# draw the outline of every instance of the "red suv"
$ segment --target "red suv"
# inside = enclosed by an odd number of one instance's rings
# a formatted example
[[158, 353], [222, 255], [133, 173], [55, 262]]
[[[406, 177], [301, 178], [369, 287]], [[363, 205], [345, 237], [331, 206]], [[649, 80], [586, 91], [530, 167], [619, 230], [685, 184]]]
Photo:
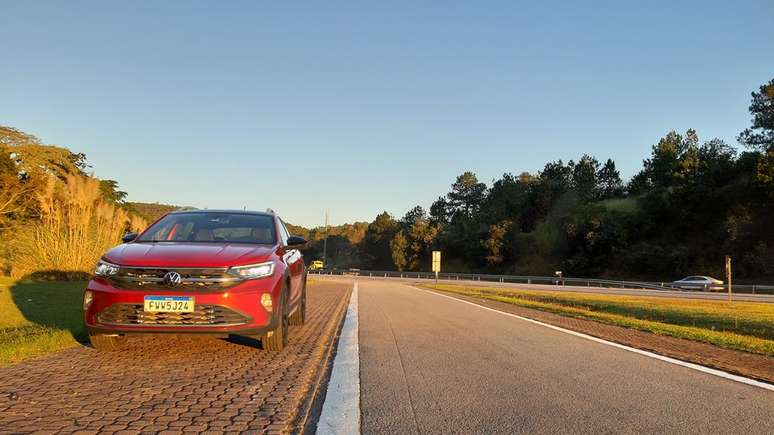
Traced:
[[290, 236], [281, 219], [272, 212], [213, 210], [176, 211], [164, 216], [140, 234], [128, 234], [122, 239], [125, 243], [110, 250], [102, 258], [85, 290], [83, 302], [84, 320], [92, 345], [97, 349], [119, 349], [126, 346], [127, 335], [155, 333], [230, 335], [246, 336], [261, 339], [264, 349], [280, 351], [287, 343], [289, 325], [301, 325], [305, 322], [306, 299], [306, 271], [299, 247], [307, 242], [302, 237]]

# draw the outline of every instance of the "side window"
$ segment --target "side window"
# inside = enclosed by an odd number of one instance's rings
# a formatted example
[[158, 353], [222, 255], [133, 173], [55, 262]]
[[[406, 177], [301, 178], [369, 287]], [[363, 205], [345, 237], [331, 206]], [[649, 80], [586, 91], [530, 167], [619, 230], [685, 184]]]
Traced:
[[287, 243], [287, 242], [289, 235], [283, 221], [279, 218], [280, 236], [281, 242], [283, 246], [288, 244]]

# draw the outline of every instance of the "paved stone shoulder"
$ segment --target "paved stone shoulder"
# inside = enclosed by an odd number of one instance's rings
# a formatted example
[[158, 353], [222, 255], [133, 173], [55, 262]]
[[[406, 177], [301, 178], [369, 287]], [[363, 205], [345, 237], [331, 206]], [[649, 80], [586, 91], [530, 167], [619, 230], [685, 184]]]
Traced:
[[248, 340], [236, 342], [210, 338], [156, 337], [133, 338], [131, 348], [120, 352], [102, 353], [87, 347], [74, 348], [49, 356], [0, 369], [0, 433], [26, 433], [38, 431], [64, 433], [101, 433], [214, 432], [247, 431], [281, 433], [292, 431], [300, 408], [305, 402], [343, 315], [351, 286], [343, 283], [317, 282], [309, 286], [307, 324], [302, 327], [291, 327], [290, 345], [282, 353], [270, 353], [257, 348], [257, 343]]

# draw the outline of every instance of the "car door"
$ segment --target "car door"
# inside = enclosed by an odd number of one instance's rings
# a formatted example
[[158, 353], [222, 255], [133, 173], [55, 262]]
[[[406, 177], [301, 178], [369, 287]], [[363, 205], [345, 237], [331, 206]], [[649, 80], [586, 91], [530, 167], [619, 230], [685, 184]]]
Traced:
[[302, 257], [300, 250], [293, 248], [287, 248], [287, 241], [289, 234], [282, 220], [280, 218], [280, 235], [285, 251], [283, 258], [289, 269], [290, 277], [290, 284], [289, 295], [291, 305], [295, 306], [301, 295], [303, 280], [304, 267]]

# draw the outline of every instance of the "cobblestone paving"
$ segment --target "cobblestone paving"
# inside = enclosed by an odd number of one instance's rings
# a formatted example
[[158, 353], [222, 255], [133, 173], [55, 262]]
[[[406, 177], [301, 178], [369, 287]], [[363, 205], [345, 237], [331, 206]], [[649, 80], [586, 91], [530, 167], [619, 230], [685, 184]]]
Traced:
[[302, 327], [291, 327], [290, 344], [282, 353], [270, 353], [259, 349], [257, 342], [244, 341], [234, 342], [211, 338], [157, 337], [132, 338], [130, 350], [116, 352], [98, 352], [88, 347], [76, 348], [0, 370], [0, 433], [121, 433], [246, 432], [283, 433], [292, 432], [299, 419], [299, 410], [308, 397], [329, 349], [331, 340], [345, 310], [350, 288], [348, 284], [317, 282], [309, 285], [307, 323]]

